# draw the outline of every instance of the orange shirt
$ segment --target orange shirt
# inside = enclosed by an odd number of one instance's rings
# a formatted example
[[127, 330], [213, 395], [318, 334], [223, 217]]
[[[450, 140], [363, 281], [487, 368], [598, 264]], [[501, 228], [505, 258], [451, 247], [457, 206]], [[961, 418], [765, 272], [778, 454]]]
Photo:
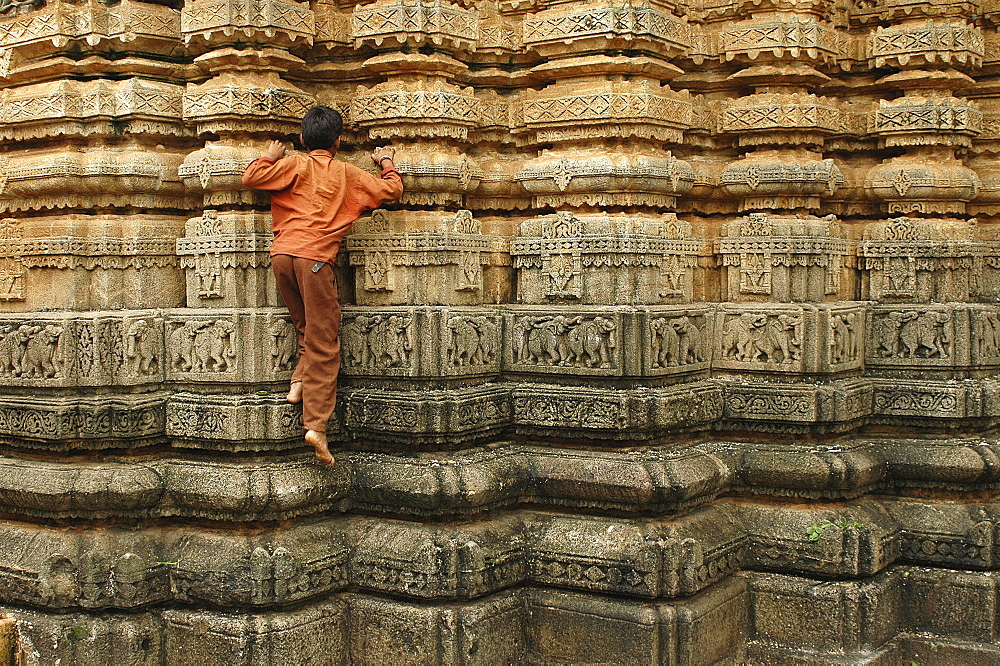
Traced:
[[398, 200], [403, 192], [402, 178], [394, 168], [383, 169], [380, 179], [361, 169], [333, 158], [332, 153], [326, 150], [314, 150], [305, 155], [292, 155], [273, 161], [266, 157], [258, 158], [248, 165], [242, 177], [243, 184], [251, 188], [271, 191], [272, 229], [275, 235], [269, 255], [284, 254], [332, 264], [343, 239], [362, 212], [373, 209], [386, 202]]

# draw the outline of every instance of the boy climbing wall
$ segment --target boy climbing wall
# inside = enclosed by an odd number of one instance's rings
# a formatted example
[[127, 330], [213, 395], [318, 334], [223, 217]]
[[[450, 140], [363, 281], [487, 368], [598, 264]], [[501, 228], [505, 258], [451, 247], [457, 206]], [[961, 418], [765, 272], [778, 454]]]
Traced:
[[265, 154], [248, 165], [242, 177], [244, 186], [271, 192], [273, 242], [270, 255], [278, 289], [299, 335], [299, 360], [292, 377], [287, 400], [292, 403], [302, 402], [306, 442], [312, 446], [320, 463], [331, 466], [334, 460], [328, 449], [326, 429], [336, 403], [336, 383], [340, 365], [340, 308], [335, 277], [332, 266], [344, 237], [361, 213], [400, 198], [403, 192], [402, 180], [393, 163], [395, 151], [392, 147], [377, 148], [371, 156], [381, 169], [381, 178], [334, 158], [339, 146], [343, 120], [337, 110], [318, 105], [303, 117], [300, 141], [309, 152], [305, 155], [284, 156], [285, 148], [279, 141], [272, 141]]

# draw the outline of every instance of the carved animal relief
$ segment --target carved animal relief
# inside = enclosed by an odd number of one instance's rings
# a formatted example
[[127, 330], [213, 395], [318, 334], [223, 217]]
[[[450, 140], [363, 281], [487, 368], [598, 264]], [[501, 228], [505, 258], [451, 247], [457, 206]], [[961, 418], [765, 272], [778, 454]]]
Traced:
[[236, 326], [230, 320], [193, 320], [175, 327], [166, 340], [171, 369], [179, 372], [200, 374], [205, 373], [230, 373], [235, 371], [238, 361], [236, 342]]
[[368, 315], [362, 314], [344, 322], [340, 330], [343, 366], [346, 371], [364, 374], [389, 370], [406, 370], [411, 368], [415, 351], [415, 333], [412, 319], [409, 315], [399, 314], [384, 314]]
[[618, 345], [619, 330], [617, 322], [613, 319], [601, 316], [594, 317], [556, 315], [539, 317], [525, 316], [515, 320], [513, 334], [516, 364], [525, 366], [548, 367], [570, 367], [600, 369], [610, 369], [618, 363], [619, 350]]
[[772, 314], [747, 312], [741, 314], [728, 316], [723, 324], [721, 342], [721, 350], [723, 358], [743, 363], [762, 364], [778, 366], [792, 364], [801, 359], [803, 342], [802, 333], [802, 315], [786, 314]]

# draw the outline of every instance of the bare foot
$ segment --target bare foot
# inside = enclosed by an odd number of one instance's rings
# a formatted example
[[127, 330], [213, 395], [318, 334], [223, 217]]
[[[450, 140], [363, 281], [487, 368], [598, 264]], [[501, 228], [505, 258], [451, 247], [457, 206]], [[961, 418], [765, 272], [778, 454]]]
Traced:
[[334, 463], [334, 458], [329, 452], [326, 434], [323, 432], [311, 430], [307, 430], [305, 434], [305, 441], [314, 448], [317, 461], [321, 464], [327, 466], [332, 466]]
[[286, 398], [287, 402], [294, 404], [300, 403], [302, 400], [302, 381], [295, 381], [290, 384], [290, 389]]

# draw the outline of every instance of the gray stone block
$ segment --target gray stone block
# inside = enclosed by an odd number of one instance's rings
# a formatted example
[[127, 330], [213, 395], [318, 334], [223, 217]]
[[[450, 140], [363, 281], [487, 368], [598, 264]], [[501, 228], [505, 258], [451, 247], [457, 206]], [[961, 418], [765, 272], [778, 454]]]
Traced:
[[985, 574], [968, 571], [953, 571], [946, 569], [908, 566], [897, 567], [907, 603], [903, 609], [902, 620], [907, 631], [922, 634], [929, 634], [951, 640], [978, 643], [996, 647], [1000, 638], [1000, 625], [998, 621], [998, 581], [994, 573]]
[[273, 529], [246, 536], [238, 534], [205, 530], [178, 530], [165, 533], [163, 551], [171, 556], [171, 590], [175, 599], [222, 607], [289, 605], [293, 603], [326, 595], [347, 586], [348, 549], [342, 520], [327, 520], [322, 522], [300, 523], [287, 529]]
[[429, 599], [473, 598], [521, 584], [526, 576], [527, 545], [520, 519], [516, 516], [507, 516], [496, 519], [481, 519], [472, 523], [436, 528], [432, 525], [382, 519], [376, 520], [359, 518], [351, 522], [350, 578], [353, 583], [364, 589], [396, 595]]
[[165, 664], [204, 664], [212, 666], [249, 666], [253, 664], [290, 663], [313, 666], [348, 663], [345, 603], [330, 599], [322, 604], [291, 611], [254, 613], [250, 614], [220, 611], [179, 609], [162, 612], [165, 625]]
[[894, 562], [900, 554], [900, 525], [878, 503], [864, 498], [843, 504], [824, 507], [801, 505], [739, 504], [741, 523], [748, 534], [747, 567], [810, 576], [872, 576]]
[[447, 390], [398, 391], [368, 388], [347, 389], [339, 394], [343, 399], [344, 425], [353, 437], [392, 443], [405, 442], [409, 444], [467, 444], [500, 434], [510, 423], [511, 403], [509, 386], [488, 385]]
[[901, 559], [910, 562], [959, 569], [995, 569], [1000, 561], [1000, 508], [995, 502], [975, 503], [971, 504], [899, 498], [882, 502], [887, 510], [902, 526]]
[[777, 444], [735, 445], [722, 443], [709, 448], [736, 452], [738, 458], [735, 488], [754, 493], [820, 498], [847, 498], [859, 496], [873, 489], [886, 476], [886, 462], [880, 452], [871, 447], [848, 440], [826, 444]]
[[837, 660], [838, 657], [860, 659], [848, 663], [863, 663], [895, 637], [900, 628], [898, 620], [903, 610], [904, 598], [899, 575], [894, 572], [884, 572], [872, 578], [859, 580], [820, 581], [779, 574], [748, 572], [742, 575], [749, 583], [753, 632], [752, 643], [767, 644]]
[[[18, 638], [24, 654], [24, 666], [45, 666], [57, 664], [93, 664], [106, 663], [124, 666], [157, 666], [163, 663], [168, 650], [164, 624], [158, 613], [144, 613], [126, 614], [107, 613], [99, 616], [75, 613], [69, 614], [52, 614], [17, 608], [4, 607], [0, 611], [18, 621]], [[168, 661], [165, 663], [185, 663], [182, 661]]]
[[[238, 395], [179, 392], [170, 395], [166, 405], [166, 433], [173, 445], [177, 447], [237, 451], [280, 450], [302, 446], [303, 431], [300, 406], [287, 403], [284, 394], [244, 394]], [[333, 418], [330, 430], [336, 433], [339, 429], [339, 424]]]
[[352, 595], [348, 598], [351, 663], [370, 665], [463, 664], [488, 666], [495, 664], [525, 663], [527, 642], [524, 629], [530, 618], [524, 594], [520, 591], [500, 594], [463, 605], [419, 605], [374, 597]]
[[530, 594], [531, 622], [529, 629], [532, 661], [537, 663], [640, 664], [666, 664], [701, 665], [738, 662], [743, 648], [749, 601], [744, 581], [731, 579], [682, 602], [672, 603], [631, 603], [608, 597], [534, 589]]
[[147, 393], [143, 394], [122, 394], [111, 397], [98, 397], [8, 396], [0, 397], [0, 441], [15, 446], [61, 451], [80, 449], [96, 449], [140, 447], [163, 440], [166, 393]]

